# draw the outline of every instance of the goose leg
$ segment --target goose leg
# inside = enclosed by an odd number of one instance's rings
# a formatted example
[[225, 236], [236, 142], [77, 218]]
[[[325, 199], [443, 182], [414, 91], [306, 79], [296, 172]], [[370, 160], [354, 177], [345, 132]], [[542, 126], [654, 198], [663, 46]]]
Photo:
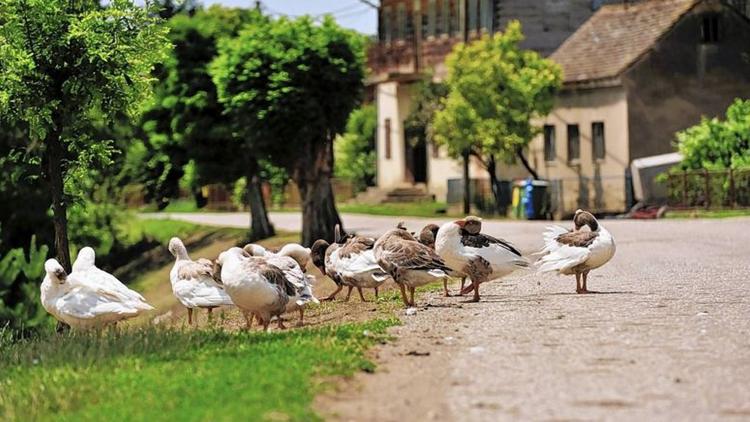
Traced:
[[337, 285], [337, 289], [332, 293], [328, 296], [324, 298], [320, 299], [320, 301], [330, 301], [334, 300], [336, 296], [343, 288], [343, 286], [341, 285]]
[[266, 332], [268, 331], [268, 327], [270, 323], [270, 318], [271, 320], [270, 316], [268, 319], [259, 318], [263, 325], [263, 329], [265, 333]]
[[588, 293], [587, 286], [587, 278], [589, 271], [585, 271], [582, 275], [582, 292], [584, 293]]
[[474, 292], [473, 296], [470, 302], [479, 302], [480, 300], [479, 289], [479, 285], [480, 283], [474, 280], [472, 280], [472, 284]]
[[464, 291], [466, 281], [466, 277], [464, 276], [465, 277], [461, 277], [461, 283], [459, 293], [459, 295], [463, 296], [464, 294], [463, 289]]
[[300, 327], [304, 325], [304, 310], [303, 308], [299, 308], [298, 313], [299, 311], [299, 320], [297, 324], [298, 327]]
[[286, 327], [283, 323], [283, 319], [281, 315], [279, 315], [278, 317], [277, 315], [278, 328], [284, 330], [282, 329], [286, 329]]
[[410, 294], [410, 306], [414, 307], [415, 305], [414, 294], [415, 296], [415, 287], [411, 287], [409, 288]]
[[361, 287], [357, 287], [358, 292], [362, 302], [366, 302], [368, 301], [364, 298], [362, 289]]
[[208, 322], [211, 323], [212, 321], [212, 315], [213, 307], [209, 307], [208, 309], [207, 307], [207, 314]]
[[255, 317], [255, 315], [247, 311], [242, 311], [246, 322], [246, 330], [250, 330], [253, 324], [253, 321]]
[[374, 288], [375, 296], [376, 301], [378, 298], [378, 287], [376, 287]]
[[581, 285], [581, 276], [580, 272], [575, 274], [576, 278], [576, 283], [577, 285], [576, 289], [576, 293], [583, 293], [583, 289]]
[[191, 308], [187, 308], [188, 312], [188, 321], [189, 325], [193, 325], [193, 309]]
[[406, 307], [408, 307], [411, 305], [410, 304], [407, 297], [406, 290], [404, 285], [399, 283], [399, 285], [398, 283], [400, 289], [403, 301]]
[[446, 276], [443, 280], [444, 288], [444, 296], [446, 297], [450, 297], [451, 295], [448, 288], [448, 279]]
[[351, 293], [353, 289], [353, 286], [348, 286], [348, 291], [345, 300], [347, 302], [349, 301]]

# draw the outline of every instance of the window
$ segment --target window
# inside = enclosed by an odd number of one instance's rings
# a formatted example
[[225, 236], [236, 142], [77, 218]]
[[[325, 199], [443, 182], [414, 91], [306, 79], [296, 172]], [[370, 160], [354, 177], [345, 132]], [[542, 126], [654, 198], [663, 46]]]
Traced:
[[579, 126], [576, 124], [571, 124], [567, 126], [567, 133], [568, 139], [567, 138], [568, 153], [568, 162], [574, 162], [580, 160], [580, 139]]
[[480, 0], [480, 25], [481, 29], [488, 32], [492, 32], [493, 12], [493, 0]]
[[434, 37], [436, 34], [437, 17], [436, 13], [436, 0], [429, 0], [428, 6], [427, 25], [427, 37]]
[[719, 25], [720, 21], [719, 15], [713, 14], [708, 14], [703, 17], [701, 25], [701, 41], [704, 43], [715, 43], [719, 41], [720, 29]]
[[555, 125], [545, 125], [543, 129], [544, 137], [544, 155], [545, 161], [555, 161], [556, 157], [555, 144]]
[[407, 27], [406, 18], [406, 9], [404, 3], [399, 3], [397, 6], [397, 22], [396, 34], [395, 38], [399, 40], [404, 40], [407, 32], [406, 25]]
[[462, 35], [462, 26], [459, 20], [459, 16], [458, 5], [454, 3], [450, 10], [451, 29], [453, 30], [454, 36], [458, 37]]
[[469, 31], [474, 31], [478, 29], [479, 22], [479, 18], [478, 13], [479, 15], [478, 4], [479, 0], [468, 0], [468, 27]]
[[442, 34], [446, 34], [451, 35], [451, 0], [443, 0], [442, 4], [440, 17], [441, 27], [439, 31]]
[[391, 43], [393, 36], [393, 30], [392, 13], [390, 7], [384, 7], [382, 17], [382, 40], [386, 43]]
[[386, 118], [384, 123], [385, 139], [385, 158], [390, 160], [391, 156], [391, 118]]
[[606, 154], [605, 143], [604, 126], [604, 122], [592, 122], [592, 155], [594, 160], [603, 160]]

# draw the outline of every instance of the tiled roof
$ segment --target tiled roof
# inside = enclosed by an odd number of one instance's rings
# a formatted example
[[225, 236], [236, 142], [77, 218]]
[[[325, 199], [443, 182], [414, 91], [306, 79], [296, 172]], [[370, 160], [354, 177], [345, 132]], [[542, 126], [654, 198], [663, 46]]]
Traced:
[[666, 33], [679, 21], [682, 16], [701, 0], [643, 0], [645, 1], [606, 5], [599, 10], [572, 35], [549, 57], [562, 65], [565, 83], [583, 82], [611, 78], [620, 75], [631, 64], [645, 53]]

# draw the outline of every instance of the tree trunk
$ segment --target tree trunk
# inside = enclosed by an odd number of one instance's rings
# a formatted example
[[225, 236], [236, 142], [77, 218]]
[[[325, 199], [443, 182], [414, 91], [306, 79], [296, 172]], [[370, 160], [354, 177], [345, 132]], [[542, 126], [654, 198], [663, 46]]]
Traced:
[[259, 168], [257, 161], [253, 159], [248, 165], [247, 182], [247, 189], [248, 201], [251, 217], [251, 223], [249, 237], [250, 242], [271, 237], [275, 235], [275, 230], [269, 219], [262, 192], [262, 185], [260, 177], [258, 176]]
[[468, 149], [462, 153], [463, 159], [463, 214], [470, 214], [470, 182], [469, 165], [470, 155]]
[[497, 179], [496, 170], [496, 161], [494, 155], [490, 155], [488, 161], [487, 166], [487, 170], [489, 175], [494, 201], [494, 213], [502, 213], [503, 210], [501, 208], [500, 199], [499, 183]]
[[53, 222], [55, 234], [55, 245], [56, 257], [67, 273], [70, 272], [72, 267], [70, 258], [67, 228], [67, 206], [65, 202], [62, 161], [65, 154], [59, 129], [52, 130], [46, 140], [45, 158], [46, 160], [47, 179], [51, 192], [53, 215]]
[[293, 174], [299, 190], [302, 202], [303, 213], [302, 230], [302, 244], [309, 247], [315, 240], [324, 239], [330, 242], [334, 241], [334, 229], [336, 225], [340, 225], [343, 232], [344, 228], [335, 205], [335, 200], [330, 178], [331, 178], [333, 165], [332, 142], [329, 140], [322, 145], [312, 147], [312, 155], [307, 159], [299, 159]]
[[538, 174], [530, 165], [523, 153], [522, 147], [521, 149], [520, 147], [516, 149], [516, 154], [522, 164], [527, 170], [535, 180], [539, 180], [539, 178]]

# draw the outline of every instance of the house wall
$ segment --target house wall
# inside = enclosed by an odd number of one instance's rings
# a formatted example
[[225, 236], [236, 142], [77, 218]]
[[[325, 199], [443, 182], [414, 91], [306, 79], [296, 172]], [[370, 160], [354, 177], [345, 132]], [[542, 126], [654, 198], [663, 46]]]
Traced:
[[[408, 94], [408, 85], [394, 81], [377, 84], [376, 99], [378, 115], [377, 138], [377, 183], [379, 187], [384, 188], [395, 187], [403, 184], [405, 176], [405, 165], [403, 120], [408, 113], [408, 108], [410, 104], [410, 98]], [[390, 119], [390, 159], [386, 154], [386, 119]]]
[[[558, 218], [574, 212], [578, 208], [590, 209], [596, 212], [619, 212], [625, 210], [625, 170], [629, 164], [628, 131], [628, 105], [626, 91], [621, 87], [614, 87], [584, 90], [564, 90], [559, 94], [553, 111], [543, 119], [533, 122], [538, 125], [555, 125], [556, 145], [555, 161], [545, 161], [543, 133], [531, 142], [529, 150], [529, 160], [542, 178], [558, 182], [559, 187], [553, 193], [559, 208], [554, 212]], [[567, 139], [567, 124], [578, 124], [580, 133], [580, 159], [576, 162], [568, 162]], [[592, 130], [592, 122], [604, 122], [604, 129], [606, 154], [604, 159], [593, 160]]]
[[[649, 54], [623, 75], [622, 80], [628, 91], [630, 155], [630, 160], [642, 157], [673, 152], [676, 132], [697, 124], [703, 116], [711, 117], [722, 116], [733, 98], [750, 98], [750, 22], [724, 6], [718, 1], [708, 1], [699, 5], [679, 22], [654, 48]], [[704, 13], [718, 13], [720, 17], [720, 37], [718, 43], [701, 44], [700, 29]]]
[[[378, 113], [377, 142], [377, 186], [382, 189], [390, 189], [410, 185], [407, 179], [405, 152], [404, 127], [403, 122], [411, 110], [413, 84], [402, 81], [391, 81], [378, 84], [376, 88], [376, 101]], [[461, 162], [448, 157], [445, 148], [439, 148], [437, 158], [433, 154], [433, 145], [427, 145], [427, 180], [426, 187], [429, 193], [436, 195], [437, 200], [445, 201], [447, 192], [447, 179], [462, 178], [462, 167]], [[475, 178], [488, 178], [487, 172], [473, 159], [470, 168], [470, 177]], [[391, 158], [386, 158], [386, 119], [391, 119]]]

